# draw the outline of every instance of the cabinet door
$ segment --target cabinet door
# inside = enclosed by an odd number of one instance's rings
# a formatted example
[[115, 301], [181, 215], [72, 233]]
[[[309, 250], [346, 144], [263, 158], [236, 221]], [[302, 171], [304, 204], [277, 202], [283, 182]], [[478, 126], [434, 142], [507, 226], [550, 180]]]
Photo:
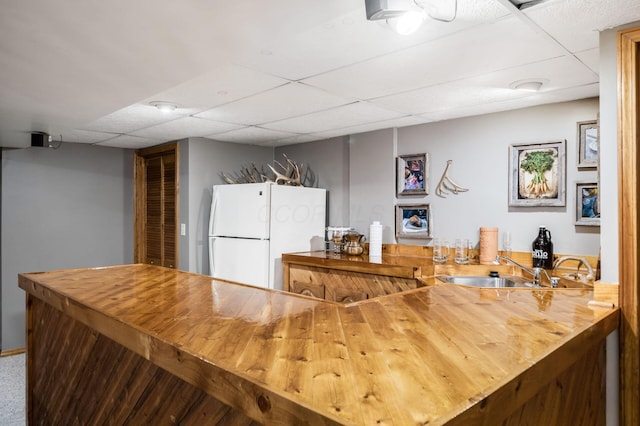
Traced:
[[325, 299], [325, 286], [322, 284], [307, 282], [301, 282], [293, 280], [290, 286], [290, 292], [307, 296], [321, 299]]

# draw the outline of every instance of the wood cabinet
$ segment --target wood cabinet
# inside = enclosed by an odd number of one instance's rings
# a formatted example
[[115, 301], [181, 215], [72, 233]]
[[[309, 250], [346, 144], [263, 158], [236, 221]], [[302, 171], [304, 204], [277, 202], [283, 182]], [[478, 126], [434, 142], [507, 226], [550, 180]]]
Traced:
[[289, 263], [285, 263], [285, 278], [284, 289], [291, 292], [343, 303], [349, 303], [353, 302], [414, 289], [418, 287], [418, 280], [414, 278], [398, 277], [373, 274]]

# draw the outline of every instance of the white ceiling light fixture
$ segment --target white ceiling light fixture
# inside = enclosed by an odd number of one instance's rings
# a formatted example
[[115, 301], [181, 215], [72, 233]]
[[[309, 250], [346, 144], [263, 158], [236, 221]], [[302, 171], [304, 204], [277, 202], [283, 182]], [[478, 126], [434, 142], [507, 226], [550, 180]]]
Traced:
[[175, 104], [170, 102], [160, 101], [154, 101], [149, 103], [150, 105], [155, 107], [159, 110], [164, 113], [168, 113], [173, 111], [177, 109], [178, 106]]
[[368, 20], [385, 20], [388, 25], [397, 33], [403, 35], [408, 35], [417, 31], [425, 20], [427, 16], [435, 20], [446, 22], [451, 22], [455, 19], [457, 12], [457, 0], [450, 0], [453, 7], [453, 12], [450, 17], [443, 17], [433, 11], [427, 11], [428, 4], [423, 0], [365, 0], [366, 14]]
[[424, 21], [424, 14], [418, 11], [410, 10], [399, 16], [391, 19], [387, 19], [387, 24], [397, 33], [401, 35], [409, 35], [417, 31], [421, 26]]
[[546, 82], [547, 84], [549, 80], [543, 79], [526, 79], [524, 80], [520, 80], [512, 82], [509, 86], [511, 89], [516, 90], [532, 92], [538, 92]]

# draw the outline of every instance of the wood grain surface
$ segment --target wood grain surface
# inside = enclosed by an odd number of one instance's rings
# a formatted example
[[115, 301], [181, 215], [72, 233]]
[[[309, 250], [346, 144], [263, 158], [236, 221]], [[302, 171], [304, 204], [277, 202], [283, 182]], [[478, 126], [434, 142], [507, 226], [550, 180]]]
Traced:
[[[584, 398], [562, 392], [553, 383], [566, 383], [566, 388], [600, 389], [602, 362], [584, 362], [595, 359], [606, 336], [618, 326], [618, 310], [589, 306], [593, 291], [582, 289], [480, 289], [449, 285], [435, 285], [374, 299], [343, 305], [291, 294], [214, 280], [208, 277], [150, 265], [128, 265], [104, 268], [20, 274], [19, 287], [68, 317], [87, 326], [95, 336], [104, 336], [249, 418], [264, 424], [444, 424], [481, 419], [486, 424], [496, 424], [515, 415], [532, 415], [528, 403], [540, 404], [546, 395], [562, 394], [557, 409], [544, 410], [544, 418], [552, 419], [564, 410], [584, 410]], [[588, 418], [599, 419], [603, 412], [602, 394], [590, 392], [595, 413]], [[36, 342], [48, 337], [34, 328], [29, 330], [28, 353], [31, 358]], [[30, 369], [29, 384], [30, 392], [46, 372]], [[68, 344], [68, 356], [79, 356], [85, 345]], [[28, 307], [29, 322], [44, 321], [32, 307]], [[69, 375], [79, 365], [69, 357]], [[56, 356], [43, 349], [40, 356]]]
[[621, 401], [621, 424], [639, 426], [640, 422], [640, 263], [638, 259], [640, 255], [640, 217], [638, 210], [640, 199], [638, 194], [640, 173], [638, 143], [640, 136], [640, 28], [636, 27], [618, 32], [618, 181], [619, 263], [620, 301], [622, 312], [620, 336], [621, 357], [620, 361]]

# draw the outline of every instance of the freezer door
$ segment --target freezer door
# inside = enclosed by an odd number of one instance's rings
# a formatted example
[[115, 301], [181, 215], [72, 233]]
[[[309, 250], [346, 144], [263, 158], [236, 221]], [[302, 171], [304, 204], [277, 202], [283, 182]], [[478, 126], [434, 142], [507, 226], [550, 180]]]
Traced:
[[245, 238], [269, 239], [270, 201], [270, 194], [271, 184], [265, 183], [256, 183], [254, 184], [240, 184], [214, 185], [213, 191], [209, 231], [209, 236], [219, 236]]
[[267, 288], [269, 287], [269, 241], [218, 237], [209, 237], [209, 252], [210, 274], [215, 278]]

